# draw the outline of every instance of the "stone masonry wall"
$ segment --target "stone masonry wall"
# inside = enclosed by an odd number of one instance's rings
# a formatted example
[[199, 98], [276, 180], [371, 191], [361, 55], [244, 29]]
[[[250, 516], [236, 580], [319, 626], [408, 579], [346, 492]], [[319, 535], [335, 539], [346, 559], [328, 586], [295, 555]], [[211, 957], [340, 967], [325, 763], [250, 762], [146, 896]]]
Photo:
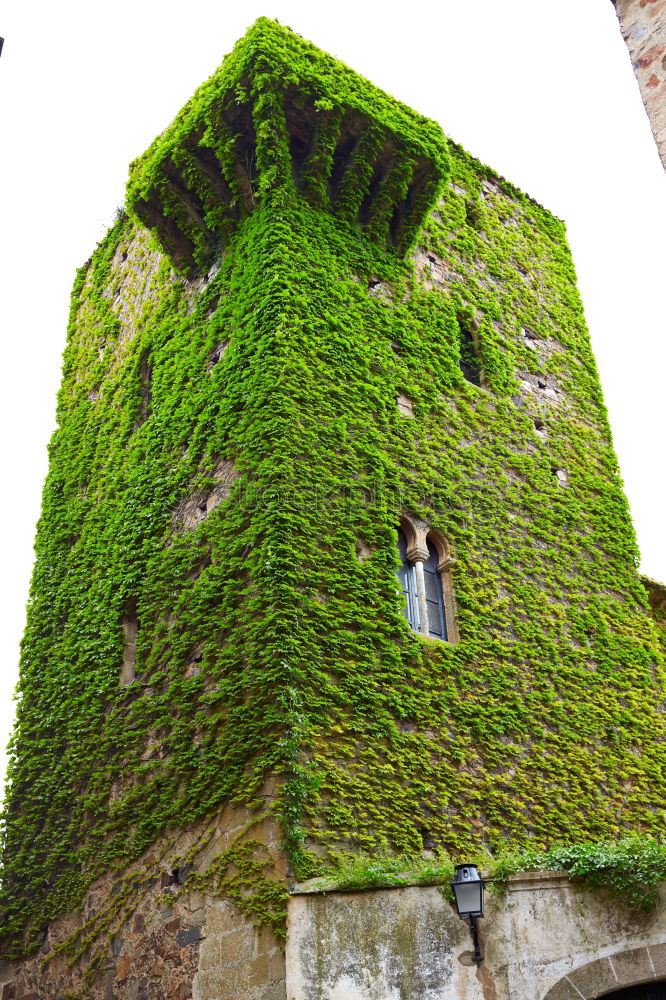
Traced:
[[628, 48], [643, 100], [658, 148], [662, 163], [666, 169], [666, 0], [614, 0], [623, 35]]
[[[284, 1000], [284, 950], [270, 929], [257, 930], [233, 901], [206, 888], [205, 873], [222, 853], [243, 838], [250, 816], [249, 810], [226, 808], [208, 824], [196, 826], [154, 845], [118, 882], [110, 876], [92, 885], [81, 910], [58, 918], [45, 928], [40, 952], [20, 962], [0, 964], [0, 1000], [212, 1000]], [[264, 842], [276, 875], [285, 871], [279, 848], [279, 833], [272, 823], [265, 822], [252, 827], [249, 836]], [[193, 871], [205, 876], [199, 889], [187, 891], [186, 878]], [[187, 854], [191, 861], [176, 868], [174, 860]]]
[[666, 982], [666, 889], [655, 912], [647, 914], [628, 907], [605, 892], [577, 888], [561, 872], [542, 872], [513, 876], [504, 895], [486, 895], [486, 912], [479, 925], [483, 962], [478, 970], [473, 960], [471, 932], [437, 887], [410, 887], [324, 894], [305, 887], [290, 899], [286, 974], [288, 1000], [582, 1000], [590, 1000], [639, 983]]

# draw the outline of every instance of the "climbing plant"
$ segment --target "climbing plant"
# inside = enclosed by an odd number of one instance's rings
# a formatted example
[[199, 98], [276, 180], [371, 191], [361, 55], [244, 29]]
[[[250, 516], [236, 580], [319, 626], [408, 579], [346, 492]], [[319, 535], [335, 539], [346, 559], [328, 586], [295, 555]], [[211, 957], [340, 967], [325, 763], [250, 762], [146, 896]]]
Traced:
[[[415, 854], [429, 841], [454, 856], [471, 849], [531, 848], [659, 831], [663, 825], [664, 775], [663, 662], [636, 568], [637, 554], [562, 222], [441, 136], [439, 130], [281, 27], [262, 21], [132, 170], [127, 207], [76, 278], [22, 656], [17, 725], [12, 742], [2, 861], [2, 923], [7, 955], [35, 949], [47, 922], [78, 904], [93, 881], [109, 871], [122, 872], [169, 829], [204, 821], [225, 803], [263, 810], [267, 777], [278, 778], [271, 802], [296, 877], [316, 876], [358, 854]], [[396, 590], [396, 528], [402, 511], [423, 519], [447, 537], [456, 557], [454, 583], [460, 642], [427, 641], [409, 631]], [[304, 158], [295, 157], [280, 96], [291, 87], [308, 95], [308, 116], [323, 116]], [[265, 866], [239, 847], [244, 878], [258, 882], [247, 911], [275, 926], [283, 891], [265, 883]], [[472, 327], [477, 338], [483, 385], [470, 385], [460, 369], [461, 330]], [[217, 155], [217, 203], [192, 158], [202, 144]], [[128, 683], [120, 684], [128, 619], [137, 627]], [[217, 108], [222, 107], [243, 124], [253, 143], [243, 147]], [[355, 131], [364, 137], [342, 157], [337, 140]], [[235, 168], [249, 148], [257, 158], [242, 177]], [[413, 417], [397, 410], [398, 392], [412, 400]], [[336, 161], [346, 181], [333, 184]]]

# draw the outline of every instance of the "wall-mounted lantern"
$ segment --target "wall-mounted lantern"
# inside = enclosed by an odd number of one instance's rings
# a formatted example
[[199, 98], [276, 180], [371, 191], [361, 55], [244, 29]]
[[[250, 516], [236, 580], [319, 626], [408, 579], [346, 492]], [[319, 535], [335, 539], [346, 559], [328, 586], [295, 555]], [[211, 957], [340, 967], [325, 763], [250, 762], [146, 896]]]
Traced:
[[460, 919], [469, 920], [474, 944], [474, 960], [478, 967], [483, 960], [480, 950], [476, 920], [483, 916], [484, 894], [484, 883], [475, 864], [461, 864], [456, 866], [456, 871], [451, 886], [454, 893], [456, 905]]

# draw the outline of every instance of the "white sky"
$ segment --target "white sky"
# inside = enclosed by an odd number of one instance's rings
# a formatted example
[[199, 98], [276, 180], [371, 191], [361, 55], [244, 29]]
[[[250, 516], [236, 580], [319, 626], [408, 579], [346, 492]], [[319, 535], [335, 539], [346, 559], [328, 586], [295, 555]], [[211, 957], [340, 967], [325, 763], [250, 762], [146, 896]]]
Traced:
[[662, 300], [666, 227], [666, 183], [611, 0], [421, 0], [415, 4], [338, 0], [334, 4], [281, 0], [229, 4], [223, 0], [120, 0], [103, 4], [83, 0], [8, 0], [0, 17], [0, 32], [6, 39], [1, 59], [0, 255], [3, 382], [0, 418], [5, 440], [4, 487], [0, 494], [3, 543], [0, 645], [0, 746], [5, 746], [13, 712], [12, 695], [33, 557], [32, 546], [46, 468], [46, 445], [53, 428], [70, 289], [76, 267], [85, 261], [107, 229], [123, 196], [128, 163], [159, 133], [258, 15], [276, 17], [398, 98], [441, 123], [444, 131], [566, 221], [619, 457], [642, 552], [642, 571], [666, 581], [666, 540], [663, 528], [664, 375], [666, 354]]

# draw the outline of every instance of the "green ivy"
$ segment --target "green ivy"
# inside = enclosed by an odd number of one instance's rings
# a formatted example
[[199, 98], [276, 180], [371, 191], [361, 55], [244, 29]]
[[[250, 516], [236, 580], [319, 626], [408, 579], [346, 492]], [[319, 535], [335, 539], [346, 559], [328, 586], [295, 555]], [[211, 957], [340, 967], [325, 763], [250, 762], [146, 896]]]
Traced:
[[[235, 219], [208, 202], [209, 223], [220, 236], [209, 273], [188, 279], [136, 220], [122, 214], [77, 277], [42, 509], [21, 668], [17, 726], [12, 742], [2, 861], [2, 922], [5, 954], [18, 956], [36, 948], [47, 923], [78, 905], [95, 878], [124, 871], [171, 829], [205, 821], [226, 804], [261, 813], [267, 780], [296, 877], [324, 874], [350, 854], [416, 855], [427, 838], [452, 856], [621, 838], [627, 831], [658, 836], [663, 829], [664, 775], [663, 659], [636, 567], [637, 552], [562, 223], [452, 143], [447, 154], [438, 130], [285, 30], [263, 22], [133, 169], [128, 207], [161, 183], [167, 154], [189, 169], [183, 122], [193, 114], [234, 184], [234, 140], [212, 113], [217, 101], [247, 102], [255, 72], [256, 126], [265, 138], [256, 204]], [[412, 204], [413, 220], [429, 207], [449, 163], [450, 181], [419, 234], [440, 278], [385, 245], [385, 218], [379, 214], [364, 235], [348, 222], [359, 201], [352, 184], [340, 190], [336, 213], [321, 208], [337, 110], [343, 103], [367, 119], [366, 141], [353, 174], [362, 185], [382, 127], [399, 139], [388, 192], [376, 192], [380, 208], [402, 193], [417, 151], [439, 165]], [[449, 539], [457, 560], [454, 580], [459, 643], [423, 641], [406, 626], [396, 589], [396, 525], [404, 511], [427, 521]], [[272, 57], [281, 68], [295, 58], [292, 82], [315, 94], [323, 124], [303, 169], [304, 190], [269, 185], [290, 163], [282, 112], [269, 72]], [[475, 323], [485, 386], [466, 383], [459, 366], [460, 325]], [[138, 618], [136, 680], [120, 687], [124, 615]], [[207, 509], [219, 463], [235, 468], [228, 496]], [[524, 388], [530, 377], [555, 386], [550, 403]], [[272, 927], [281, 889], [259, 904]], [[414, 420], [396, 410], [398, 392], [413, 400]], [[246, 876], [260, 889], [266, 874], [247, 863]], [[172, 200], [174, 218], [187, 230], [182, 201]], [[218, 891], [245, 891], [224, 878]]]
[[[479, 867], [491, 893], [501, 893], [506, 890], [511, 876], [531, 871], [561, 871], [566, 873], [571, 881], [588, 890], [606, 889], [630, 906], [650, 912], [657, 902], [661, 885], [666, 881], [666, 845], [649, 837], [633, 836], [614, 842], [605, 841], [553, 847], [547, 851], [529, 850], [504, 850], [494, 857], [484, 851], [466, 859]], [[450, 884], [455, 874], [455, 862], [445, 851], [426, 858], [419, 855], [388, 856], [384, 854], [373, 856], [358, 854], [344, 858], [322, 878], [311, 884], [310, 889], [324, 892], [374, 888], [387, 888], [420, 885], [440, 885], [447, 900], [454, 902]]]
[[534, 870], [564, 870], [572, 881], [579, 882], [589, 889], [608, 888], [614, 896], [628, 904], [647, 911], [654, 909], [662, 883], [666, 880], [666, 845], [647, 837], [633, 836], [614, 842], [583, 843], [569, 846], [556, 846], [547, 851], [523, 851], [498, 857], [490, 870], [498, 888], [505, 886], [511, 873]]

